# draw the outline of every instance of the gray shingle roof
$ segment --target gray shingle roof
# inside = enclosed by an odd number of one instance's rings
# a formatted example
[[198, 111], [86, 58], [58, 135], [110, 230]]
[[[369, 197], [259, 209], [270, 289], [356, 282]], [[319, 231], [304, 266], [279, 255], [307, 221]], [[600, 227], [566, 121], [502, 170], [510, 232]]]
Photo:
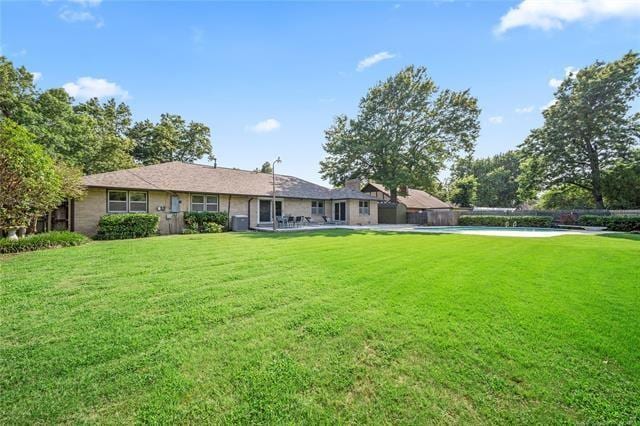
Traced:
[[[272, 174], [264, 173], [181, 162], [171, 162], [160, 164], [110, 172], [84, 176], [84, 184], [89, 187], [97, 187], [130, 189], [161, 190], [175, 192], [197, 192], [257, 196], [272, 196]], [[344, 188], [338, 189], [331, 189], [291, 176], [276, 174], [276, 196], [294, 198], [319, 199], [376, 199], [361, 192]]]
[[[418, 189], [408, 188], [406, 196], [398, 195], [398, 201], [403, 204], [408, 208], [421, 209], [442, 209], [453, 208], [450, 204], [446, 203], [426, 192]], [[389, 196], [389, 192], [387, 188], [380, 184], [375, 182], [369, 182], [368, 184], [377, 190]]]

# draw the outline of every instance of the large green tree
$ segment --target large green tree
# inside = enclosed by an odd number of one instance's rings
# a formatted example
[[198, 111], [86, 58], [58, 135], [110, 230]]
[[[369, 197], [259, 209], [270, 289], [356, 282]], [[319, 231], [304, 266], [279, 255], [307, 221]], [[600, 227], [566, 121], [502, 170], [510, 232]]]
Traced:
[[524, 195], [531, 195], [540, 190], [560, 185], [571, 185], [590, 191], [596, 208], [604, 208], [603, 185], [603, 170], [617, 163], [630, 161], [632, 151], [640, 137], [640, 113], [631, 114], [632, 101], [640, 94], [640, 78], [638, 74], [640, 59], [638, 53], [630, 52], [618, 60], [608, 63], [597, 61], [565, 79], [555, 93], [555, 103], [543, 112], [545, 122], [541, 128], [533, 130], [521, 146], [524, 159], [522, 166], [521, 187]]
[[213, 158], [210, 129], [205, 124], [194, 122], [186, 123], [182, 116], [170, 114], [162, 114], [159, 122], [155, 124], [149, 120], [138, 122], [132, 127], [128, 134], [134, 142], [134, 156], [137, 161], [146, 165], [174, 161], [193, 162], [205, 156], [209, 159]]
[[521, 201], [518, 195], [518, 184], [517, 179], [520, 173], [520, 158], [517, 151], [508, 151], [497, 155], [485, 158], [464, 158], [457, 162], [452, 169], [453, 180], [470, 175], [475, 177], [477, 182], [476, 205], [490, 207], [513, 207], [518, 205]]
[[24, 122], [30, 120], [33, 112], [36, 89], [34, 82], [34, 76], [24, 67], [15, 68], [12, 63], [4, 56], [0, 56], [0, 117], [9, 118], [16, 122]]
[[344, 115], [337, 117], [331, 127], [325, 132], [327, 141], [323, 146], [328, 156], [320, 163], [322, 176], [336, 186], [343, 184], [346, 179], [357, 178], [374, 180], [390, 188], [390, 198], [395, 201], [400, 187], [415, 187], [429, 189], [435, 184], [437, 175], [447, 163], [460, 155], [472, 152], [479, 132], [478, 118], [480, 111], [475, 98], [466, 90], [459, 92], [439, 89], [423, 67], [409, 66], [397, 74], [371, 88], [359, 104], [359, 112], [356, 118], [351, 119]]
[[640, 148], [633, 153], [630, 161], [620, 161], [615, 164], [606, 170], [603, 179], [603, 190], [608, 207], [618, 209], [640, 209]]
[[477, 180], [472, 174], [467, 176], [464, 176], [457, 179], [452, 182], [450, 190], [450, 201], [456, 205], [463, 207], [471, 207], [477, 204], [477, 189], [478, 185]]

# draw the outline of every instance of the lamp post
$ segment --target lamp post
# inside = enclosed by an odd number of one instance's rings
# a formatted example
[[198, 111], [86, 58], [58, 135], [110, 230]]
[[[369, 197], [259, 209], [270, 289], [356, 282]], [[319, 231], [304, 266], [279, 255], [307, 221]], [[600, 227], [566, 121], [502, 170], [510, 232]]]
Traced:
[[275, 168], [275, 164], [282, 162], [279, 156], [278, 158], [272, 162], [271, 167], [272, 165], [272, 183], [273, 187], [272, 194], [272, 204], [271, 208], [272, 212], [272, 219], [273, 231], [275, 232], [277, 228], [276, 211], [276, 191]]

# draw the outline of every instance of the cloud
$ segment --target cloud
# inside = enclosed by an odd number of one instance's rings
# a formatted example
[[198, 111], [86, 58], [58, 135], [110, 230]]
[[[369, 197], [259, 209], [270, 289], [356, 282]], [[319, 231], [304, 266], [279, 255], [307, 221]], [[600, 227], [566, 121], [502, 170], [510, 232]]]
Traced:
[[[576, 78], [576, 75], [578, 71], [578, 69], [572, 66], [568, 66], [564, 68], [565, 74], [565, 79], [570, 77], [572, 78]], [[554, 78], [551, 78], [548, 83], [550, 87], [556, 89], [560, 86], [563, 81], [563, 80], [558, 79]]]
[[203, 42], [205, 33], [203, 29], [199, 27], [191, 27], [191, 38], [192, 42], [196, 45], [201, 45]]
[[103, 1], [101, 0], [68, 0], [69, 2], [81, 5], [82, 6], [98, 6]]
[[40, 72], [31, 72], [31, 73], [33, 77], [33, 81], [34, 83], [38, 81], [42, 78], [42, 73]]
[[75, 82], [69, 82], [63, 85], [64, 90], [71, 96], [79, 100], [83, 100], [95, 97], [97, 98], [112, 97], [123, 99], [128, 99], [129, 95], [127, 91], [123, 89], [116, 83], [110, 82], [105, 79], [89, 77], [81, 77]]
[[372, 66], [381, 61], [391, 59], [397, 56], [386, 51], [382, 51], [368, 57], [360, 61], [357, 66], [357, 71], [361, 71]]
[[255, 133], [266, 133], [277, 130], [281, 127], [281, 123], [277, 120], [273, 118], [269, 118], [258, 123], [252, 126], [247, 127], [249, 130]]
[[494, 34], [499, 35], [517, 27], [527, 27], [545, 30], [562, 29], [566, 24], [579, 21], [598, 21], [613, 18], [640, 18], [640, 0], [565, 0], [561, 1], [553, 0], [524, 0], [501, 17], [499, 25], [494, 28]]
[[103, 0], [68, 0], [69, 5], [64, 5], [60, 10], [58, 17], [64, 21], [69, 23], [86, 22], [95, 22], [96, 29], [104, 26], [104, 22], [102, 18], [96, 16], [87, 9], [99, 6]]
[[502, 124], [503, 122], [503, 116], [491, 116], [493, 117], [489, 117], [489, 122], [493, 124]]
[[547, 104], [540, 107], [540, 111], [543, 111], [554, 105], [557, 101], [556, 99], [552, 99], [552, 100], [547, 103]]
[[522, 107], [519, 108], [516, 108], [515, 111], [518, 114], [523, 114], [530, 113], [534, 110], [534, 106], [532, 105], [528, 106]]
[[77, 11], [69, 9], [63, 9], [58, 16], [63, 20], [70, 23], [80, 22], [95, 21], [96, 17], [88, 11]]

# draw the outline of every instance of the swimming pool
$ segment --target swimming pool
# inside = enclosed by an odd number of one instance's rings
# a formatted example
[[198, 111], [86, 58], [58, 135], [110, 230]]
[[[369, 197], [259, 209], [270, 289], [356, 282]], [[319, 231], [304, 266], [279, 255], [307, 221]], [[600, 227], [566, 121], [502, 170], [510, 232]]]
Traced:
[[427, 230], [455, 232], [464, 231], [498, 231], [507, 232], [511, 231], [536, 232], [569, 232], [567, 229], [555, 228], [527, 227], [502, 227], [480, 226], [417, 226], [416, 229]]
[[587, 235], [595, 233], [578, 230], [570, 230], [558, 228], [515, 227], [468, 226], [417, 226], [413, 228], [414, 232], [438, 234], [440, 233], [489, 236], [512, 237], [523, 237], [538, 238], [553, 237], [565, 235]]

